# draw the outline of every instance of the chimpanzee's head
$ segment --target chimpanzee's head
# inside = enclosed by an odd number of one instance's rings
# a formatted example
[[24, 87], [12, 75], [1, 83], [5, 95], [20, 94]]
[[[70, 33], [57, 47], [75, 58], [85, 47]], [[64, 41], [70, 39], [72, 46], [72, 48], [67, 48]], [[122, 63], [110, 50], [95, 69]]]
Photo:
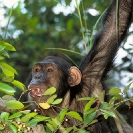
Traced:
[[32, 78], [30, 82], [28, 87], [30, 91], [30, 95], [34, 101], [35, 98], [35, 101], [42, 102], [42, 101], [44, 102], [47, 98], [47, 97], [43, 95], [46, 90], [51, 87], [55, 87], [57, 90], [57, 96], [60, 97], [64, 97], [64, 96], [68, 90], [74, 86], [78, 85], [81, 81], [81, 74], [80, 70], [76, 67], [75, 66], [71, 66], [68, 62], [58, 57], [50, 56], [47, 57], [41, 61], [36, 63], [33, 67], [32, 72]]

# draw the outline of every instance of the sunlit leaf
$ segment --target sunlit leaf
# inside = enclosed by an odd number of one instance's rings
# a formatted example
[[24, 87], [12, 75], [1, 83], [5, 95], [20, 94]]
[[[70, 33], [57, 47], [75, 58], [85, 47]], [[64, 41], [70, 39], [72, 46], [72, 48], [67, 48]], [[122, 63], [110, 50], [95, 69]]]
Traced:
[[9, 126], [13, 133], [18, 133], [17, 130], [17, 128], [13, 125], [8, 123]]
[[5, 46], [1, 45], [0, 46], [0, 51], [4, 50]]
[[89, 101], [93, 99], [97, 99], [93, 97], [82, 97], [84, 98], [79, 98], [78, 101], [85, 101], [83, 100], [88, 101], [89, 99]]
[[8, 112], [2, 112], [0, 115], [0, 120], [8, 120], [9, 114]]
[[112, 95], [118, 94], [122, 91], [121, 90], [120, 88], [113, 88], [109, 90], [109, 94], [114, 94]]
[[56, 99], [52, 104], [54, 105], [59, 104], [62, 102], [62, 98], [58, 98], [60, 99]]
[[23, 116], [21, 120], [23, 121], [21, 122], [25, 122], [29, 121], [29, 120], [37, 115], [37, 113], [33, 112], [28, 114], [27, 114], [24, 116]]
[[13, 113], [10, 117], [9, 115], [9, 119], [17, 118], [21, 116], [22, 114], [19, 112], [15, 113]]
[[85, 112], [84, 113], [84, 117], [87, 117], [85, 116], [91, 113], [96, 111], [96, 108], [91, 108]]
[[19, 81], [15, 80], [11, 83], [22, 91], [26, 90], [26, 88], [24, 84]]
[[131, 82], [123, 91], [124, 94], [127, 93], [127, 92], [132, 84], [133, 84], [133, 82]]
[[109, 115], [105, 114], [104, 113], [104, 118], [107, 119], [108, 119]]
[[47, 103], [49, 104], [53, 103], [56, 97], [57, 97], [56, 93], [55, 95], [53, 95], [47, 99]]
[[34, 118], [34, 121], [39, 122], [44, 121], [50, 119], [50, 117], [48, 117], [40, 115], [36, 115]]
[[10, 86], [4, 83], [0, 83], [0, 91], [6, 94], [13, 95], [14, 95], [15, 91], [14, 88], [13, 88]]
[[24, 111], [20, 111], [20, 113], [27, 114], [31, 112], [31, 110], [22, 110]]
[[68, 110], [69, 109], [65, 109], [61, 110], [61, 112], [59, 114], [59, 119], [60, 123], [62, 123]]
[[46, 122], [47, 127], [53, 132], [55, 131], [55, 129], [51, 124], [47, 123]]
[[0, 62], [0, 67], [5, 75], [8, 76], [13, 76], [14, 78], [14, 74], [17, 74], [16, 70], [5, 62]]
[[2, 81], [5, 82], [12, 82], [14, 79], [14, 77], [10, 76], [4, 76], [6, 77], [2, 77]]
[[56, 92], [56, 88], [54, 87], [52, 87], [48, 89], [44, 92], [44, 95], [51, 95], [55, 93]]
[[54, 128], [55, 130], [60, 123], [57, 119], [57, 116], [56, 118], [52, 118], [51, 121], [48, 121], [50, 125], [51, 124]]
[[4, 58], [0, 53], [0, 60], [3, 60]]
[[12, 51], [16, 51], [14, 47], [10, 44], [6, 42], [0, 41], [0, 45], [4, 46], [6, 50]]
[[103, 90], [99, 97], [99, 100], [103, 102], [104, 102], [105, 92], [105, 90]]
[[20, 109], [24, 108], [24, 105], [20, 102], [16, 100], [8, 100], [10, 101], [6, 101], [6, 104], [8, 109]]
[[0, 51], [0, 55], [2, 55], [2, 56], [10, 58], [9, 53], [8, 55], [7, 51], [3, 50], [4, 51]]
[[80, 114], [74, 111], [71, 111], [65, 114], [76, 119], [80, 121], [83, 121], [82, 117], [79, 115]]
[[84, 111], [85, 112], [90, 109], [91, 105], [94, 103], [95, 99], [96, 98], [92, 98], [85, 106]]
[[51, 107], [50, 106], [48, 103], [46, 103], [42, 102], [44, 103], [39, 103], [39, 106], [43, 108], [43, 109], [47, 109]]

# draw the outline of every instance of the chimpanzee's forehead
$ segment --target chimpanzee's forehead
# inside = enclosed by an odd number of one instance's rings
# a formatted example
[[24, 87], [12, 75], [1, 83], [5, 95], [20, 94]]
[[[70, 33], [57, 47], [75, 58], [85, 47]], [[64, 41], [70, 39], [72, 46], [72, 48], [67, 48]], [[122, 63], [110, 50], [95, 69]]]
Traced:
[[[63, 69], [66, 68], [67, 69], [71, 67], [71, 66], [68, 62], [61, 58], [54, 56], [49, 56], [45, 58], [39, 63], [45, 63], [43, 64], [47, 63], [51, 63], [57, 65], [59, 68]], [[62, 68], [62, 67], [63, 67], [64, 68]]]

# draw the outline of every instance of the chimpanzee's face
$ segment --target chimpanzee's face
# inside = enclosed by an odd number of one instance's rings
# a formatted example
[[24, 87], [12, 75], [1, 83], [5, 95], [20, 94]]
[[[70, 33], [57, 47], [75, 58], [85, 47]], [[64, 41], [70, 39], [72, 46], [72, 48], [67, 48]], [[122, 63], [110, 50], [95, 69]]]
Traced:
[[70, 88], [77, 85], [81, 82], [81, 78], [82, 76], [80, 71], [77, 67], [73, 66], [72, 66], [66, 61], [60, 58], [52, 56], [48, 56], [43, 60], [42, 61], [37, 63], [33, 66], [32, 73], [32, 78], [30, 82], [28, 87], [30, 91], [30, 97], [35, 101], [38, 103], [39, 102], [44, 102], [46, 101], [48, 97], [46, 96], [44, 96], [44, 92], [49, 88], [51, 87], [55, 87], [57, 90], [56, 95], [57, 93], [57, 97], [64, 97], [64, 96], [69, 89]]
[[48, 88], [53, 87], [54, 87], [58, 89], [60, 81], [61, 75], [62, 77], [62, 73], [61, 71], [57, 66], [56, 64], [52, 63], [46, 63], [38, 62], [40, 63], [36, 63], [33, 67], [32, 72], [32, 79], [28, 87], [30, 91], [30, 96], [32, 97], [33, 101], [34, 99], [39, 102], [42, 101], [44, 102], [46, 100], [46, 96], [43, 96], [45, 90], [46, 91]]

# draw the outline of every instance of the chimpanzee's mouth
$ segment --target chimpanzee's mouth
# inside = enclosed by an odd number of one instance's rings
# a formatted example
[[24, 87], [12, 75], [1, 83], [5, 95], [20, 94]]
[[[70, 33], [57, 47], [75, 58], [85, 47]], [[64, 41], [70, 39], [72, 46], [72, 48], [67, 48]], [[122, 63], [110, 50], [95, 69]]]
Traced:
[[45, 89], [39, 86], [35, 86], [33, 85], [29, 87], [30, 95], [32, 98], [39, 97], [41, 97], [44, 93]]

